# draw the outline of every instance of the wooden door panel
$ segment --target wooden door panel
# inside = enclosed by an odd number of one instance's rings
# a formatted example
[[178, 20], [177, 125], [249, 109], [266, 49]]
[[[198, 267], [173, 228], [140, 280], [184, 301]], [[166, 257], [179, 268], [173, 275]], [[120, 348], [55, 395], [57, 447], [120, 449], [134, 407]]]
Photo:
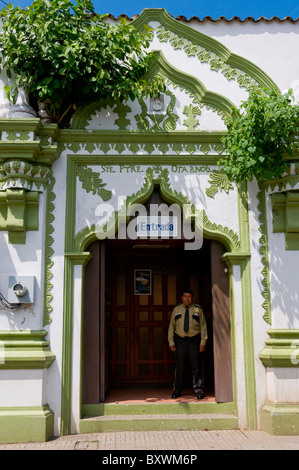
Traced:
[[213, 316], [213, 328], [214, 336], [213, 340], [214, 346], [214, 364], [215, 386], [215, 398], [217, 402], [229, 402], [233, 400], [232, 377], [231, 339], [229, 293], [229, 277], [227, 272], [225, 263], [222, 261], [221, 257], [226, 250], [220, 243], [213, 241], [211, 245], [212, 300]]
[[[106, 316], [109, 374], [110, 385], [133, 385], [139, 383], [171, 383], [173, 379], [174, 367], [174, 355], [169, 355], [167, 335], [170, 316], [172, 309], [176, 302], [177, 272], [167, 273], [168, 256], [154, 256], [153, 252], [137, 255], [131, 251], [121, 253], [110, 251], [108, 261], [109, 265], [107, 277], [108, 283], [107, 290], [109, 299], [106, 303]], [[136, 269], [152, 269], [152, 290], [151, 295], [134, 295], [134, 270]], [[174, 302], [172, 306], [169, 302]]]
[[85, 270], [84, 305], [83, 351], [83, 403], [88, 404], [92, 404], [104, 401], [107, 389], [107, 384], [106, 367], [104, 311], [105, 306], [103, 292], [105, 292], [105, 248], [104, 243], [95, 242], [90, 245], [88, 249], [92, 256]]
[[107, 255], [106, 262], [106, 304], [105, 309], [106, 331], [106, 341], [107, 355], [106, 359], [107, 367], [107, 379], [109, 386], [118, 386], [119, 381], [129, 381], [131, 376], [130, 357], [131, 350], [130, 337], [130, 306], [127, 294], [129, 280], [126, 274], [128, 267], [125, 257], [121, 256], [118, 257]]
[[84, 298], [84, 318], [83, 341], [83, 403], [90, 404], [98, 403], [100, 399], [100, 357], [99, 353], [100, 335], [99, 318], [100, 320], [100, 305], [99, 288], [100, 280], [99, 276], [100, 252], [100, 244], [97, 242], [90, 245], [89, 250], [92, 256], [91, 261], [86, 265], [85, 277], [89, 281], [85, 283]]
[[[83, 393], [84, 403], [94, 403], [105, 400], [108, 387], [134, 386], [140, 384], [172, 384], [174, 375], [174, 354], [169, 350], [167, 335], [169, 322], [173, 308], [180, 300], [181, 288], [191, 286], [195, 295], [195, 301], [202, 305], [208, 326], [208, 343], [204, 357], [206, 384], [209, 390], [214, 390], [214, 376], [216, 401], [229, 401], [233, 400], [232, 383], [232, 369], [230, 343], [230, 317], [228, 275], [224, 273], [225, 265], [220, 258], [225, 249], [217, 242], [204, 242], [204, 248], [195, 252], [186, 252], [180, 247], [167, 251], [144, 250], [137, 252], [127, 245], [123, 249], [114, 244], [107, 248], [105, 260], [105, 244], [96, 242], [89, 247], [93, 257], [86, 267], [85, 280]], [[152, 270], [152, 295], [134, 295], [134, 268]]]

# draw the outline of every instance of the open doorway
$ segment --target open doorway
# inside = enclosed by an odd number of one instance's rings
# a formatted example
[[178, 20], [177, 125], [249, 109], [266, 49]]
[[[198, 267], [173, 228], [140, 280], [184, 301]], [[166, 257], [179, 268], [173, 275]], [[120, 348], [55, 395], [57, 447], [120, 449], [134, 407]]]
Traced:
[[[114, 389], [126, 390], [149, 389], [158, 388], [170, 394], [174, 377], [174, 356], [169, 349], [167, 339], [168, 324], [173, 307], [179, 302], [182, 289], [188, 285], [193, 291], [195, 302], [199, 303], [203, 309], [207, 323], [209, 337], [206, 350], [203, 355], [205, 386], [209, 396], [214, 396], [216, 401], [223, 402], [232, 401], [232, 374], [230, 340], [230, 323], [228, 289], [228, 275], [221, 257], [225, 249], [219, 242], [204, 240], [201, 250], [185, 251], [181, 240], [166, 240], [158, 242], [119, 240], [107, 240], [104, 242], [96, 241], [88, 247], [93, 257], [86, 267], [85, 278], [83, 357], [83, 404], [105, 402]], [[150, 275], [149, 292], [136, 292], [136, 275]], [[191, 373], [187, 369], [186, 378], [186, 390], [191, 387]]]
[[[121, 245], [116, 241], [106, 242], [106, 300], [105, 304], [107, 388], [166, 387], [171, 390], [174, 377], [174, 354], [169, 350], [167, 336], [169, 321], [173, 308], [179, 303], [182, 290], [190, 286], [194, 292], [194, 300], [202, 306], [207, 320], [210, 340], [205, 354], [205, 369], [206, 385], [211, 391], [213, 387], [213, 345], [210, 262], [210, 245], [207, 240], [203, 248], [195, 254], [184, 250], [181, 241], [167, 241], [163, 243], [134, 243], [127, 241]], [[187, 380], [190, 374], [186, 374], [186, 387], [193, 385]], [[138, 286], [143, 282], [144, 286]]]
[[[208, 340], [206, 350], [202, 355], [203, 361], [205, 388], [218, 401], [225, 402], [232, 401], [232, 376], [229, 289], [229, 278], [226, 267], [221, 258], [222, 254], [226, 251], [223, 245], [217, 241], [204, 239], [202, 247], [197, 250], [186, 250], [184, 238], [163, 238], [155, 239], [145, 238], [119, 238], [93, 242], [88, 248], [93, 258], [86, 266], [85, 275], [83, 358], [83, 404], [105, 402], [109, 393], [113, 390], [130, 390], [166, 387], [170, 394], [173, 384], [175, 369], [175, 358], [168, 346], [167, 336], [170, 317], [174, 306], [181, 301], [182, 289], [191, 288], [194, 293], [194, 301], [202, 307], [208, 327]], [[151, 195], [145, 205], [148, 215], [153, 207], [158, 207], [162, 214], [168, 214], [173, 210], [173, 206], [168, 207], [161, 194], [159, 186], [155, 186]], [[192, 375], [187, 363], [186, 372], [186, 388], [192, 388], [191, 379]]]

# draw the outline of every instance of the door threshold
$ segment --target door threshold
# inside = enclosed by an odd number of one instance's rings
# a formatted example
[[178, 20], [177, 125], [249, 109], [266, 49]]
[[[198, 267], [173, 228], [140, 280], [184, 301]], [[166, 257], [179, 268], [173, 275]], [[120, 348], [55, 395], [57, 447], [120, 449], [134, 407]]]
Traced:
[[192, 389], [183, 390], [181, 396], [175, 399], [171, 398], [172, 392], [172, 388], [156, 388], [136, 389], [124, 388], [122, 389], [111, 389], [108, 394], [105, 400], [105, 404], [127, 404], [150, 403], [196, 403], [215, 402], [215, 396], [213, 392], [207, 392], [202, 400], [198, 400]]

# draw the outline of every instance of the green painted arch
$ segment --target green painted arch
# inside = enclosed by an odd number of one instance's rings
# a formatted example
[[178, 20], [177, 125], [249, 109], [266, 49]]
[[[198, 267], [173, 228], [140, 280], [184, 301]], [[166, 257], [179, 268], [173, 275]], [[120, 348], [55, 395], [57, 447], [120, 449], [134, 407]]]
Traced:
[[[194, 103], [211, 107], [220, 114], [226, 116], [230, 116], [234, 114], [234, 105], [230, 100], [221, 94], [209, 91], [206, 88], [200, 80], [193, 76], [173, 67], [166, 59], [161, 51], [154, 51], [156, 58], [152, 63], [148, 72], [148, 77], [152, 78], [157, 75], [162, 77], [175, 86], [186, 91], [193, 100]], [[105, 108], [109, 106], [112, 108], [116, 106], [119, 107], [126, 105], [103, 99], [93, 103], [88, 106], [79, 108], [75, 113], [72, 120], [71, 127], [73, 129], [79, 129], [83, 128], [87, 125], [88, 121], [95, 112], [101, 108]]]
[[99, 100], [84, 107], [79, 107], [74, 114], [72, 118], [71, 125], [71, 129], [80, 129], [84, 128], [88, 124], [88, 120], [92, 116], [94, 112], [102, 108], [107, 108], [109, 105], [112, 109], [117, 103], [107, 99], [103, 98]]
[[229, 116], [233, 114], [235, 108], [233, 103], [229, 99], [222, 95], [208, 90], [206, 88], [200, 80], [195, 77], [180, 70], [172, 66], [166, 59], [163, 53], [158, 50], [154, 52], [156, 56], [156, 60], [152, 62], [149, 72], [149, 76], [150, 78], [158, 74], [175, 85], [187, 91], [193, 98], [194, 102], [208, 106], [210, 106], [217, 110], [222, 114]]
[[[175, 19], [163, 9], [144, 9], [138, 17], [131, 22], [138, 29], [142, 29], [144, 25], [154, 21], [159, 22], [161, 26], [179, 37], [189, 41], [194, 45], [200, 46], [212, 54], [211, 60], [216, 57], [223, 62], [223, 65], [233, 69], [237, 69], [250, 77], [262, 87], [279, 89], [275, 82], [259, 67], [250, 61], [242, 57], [231, 52], [228, 48], [218, 41], [206, 35]], [[179, 42], [177, 48], [183, 47], [183, 43], [181, 41], [181, 47]], [[242, 83], [241, 79], [238, 83]], [[217, 71], [216, 67], [214, 70]]]
[[[98, 234], [98, 230], [107, 236], [110, 234], [115, 234], [117, 230], [119, 220], [126, 223], [130, 220], [127, 216], [130, 212], [130, 208], [136, 204], [143, 204], [149, 200], [156, 184], [160, 187], [161, 194], [166, 203], [171, 204], [178, 204], [181, 208], [186, 204], [190, 209], [187, 215], [188, 220], [194, 223], [196, 229], [201, 230], [201, 227], [197, 227], [197, 215], [200, 215], [196, 211], [193, 204], [183, 195], [172, 189], [169, 180], [169, 173], [167, 169], [161, 170], [159, 174], [155, 174], [155, 169], [148, 167], [143, 187], [135, 193], [130, 196], [126, 199], [126, 206], [123, 212], [126, 218], [123, 218], [121, 211], [115, 212], [106, 225], [98, 229], [94, 224], [86, 227], [76, 234], [75, 239], [75, 251], [79, 253], [84, 252], [88, 249], [88, 245], [99, 238]], [[206, 213], [203, 209], [201, 215], [202, 225], [202, 232], [204, 238], [216, 240], [222, 243], [229, 252], [235, 253], [240, 252], [240, 244], [238, 235], [232, 230], [226, 227], [210, 222]]]
[[[143, 25], [154, 21], [159, 22], [162, 27], [166, 28], [173, 35], [178, 36], [177, 49], [184, 48], [184, 41], [189, 41], [190, 45], [195, 47], [202, 48], [207, 52], [207, 59], [203, 61], [208, 63], [211, 69], [217, 72], [220, 70], [228, 80], [235, 80], [240, 87], [247, 87], [250, 83], [254, 83], [266, 88], [274, 88], [279, 89], [273, 80], [259, 67], [250, 61], [233, 53], [225, 46], [218, 41], [186, 25], [175, 19], [164, 9], [144, 9], [138, 18], [134, 19], [132, 23], [137, 29], [141, 29]], [[231, 101], [222, 95], [208, 91], [202, 83], [196, 77], [187, 74], [171, 66], [164, 57], [161, 51], [155, 51], [157, 60], [153, 62], [149, 72], [149, 76], [153, 76], [158, 73], [175, 84], [187, 90], [190, 94], [194, 96], [195, 101], [214, 108], [224, 115], [231, 115], [234, 111], [234, 107]], [[83, 108], [79, 108], [74, 115], [71, 124], [71, 129], [81, 129], [85, 127], [89, 118], [99, 107], [116, 106], [124, 107], [125, 105], [107, 100], [103, 99]]]

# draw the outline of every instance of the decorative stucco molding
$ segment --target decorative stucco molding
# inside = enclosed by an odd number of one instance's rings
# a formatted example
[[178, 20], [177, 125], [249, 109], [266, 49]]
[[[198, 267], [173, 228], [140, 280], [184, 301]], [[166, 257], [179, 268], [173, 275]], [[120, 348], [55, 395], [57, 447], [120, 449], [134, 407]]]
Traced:
[[55, 359], [55, 355], [51, 352], [49, 341], [45, 340], [45, 337], [48, 333], [44, 330], [35, 330], [7, 331], [1, 330], [0, 332], [1, 352], [0, 369], [42, 369], [49, 368]]
[[38, 230], [38, 209], [39, 207], [38, 192], [34, 191], [27, 191], [23, 189], [11, 189], [11, 188], [4, 191], [0, 191], [0, 230], [8, 232], [8, 237], [9, 243], [20, 244], [24, 244], [26, 241], [26, 230]]
[[286, 250], [299, 250], [299, 190], [288, 190], [286, 191], [272, 194], [272, 203], [273, 225], [273, 233], [285, 233], [285, 244]]
[[299, 329], [271, 329], [267, 331], [270, 338], [265, 341], [265, 348], [260, 352], [259, 356], [263, 364], [267, 367], [284, 367], [288, 368], [299, 367]]
[[206, 189], [206, 192], [207, 196], [213, 198], [215, 194], [219, 191], [221, 192], [223, 190], [228, 194], [229, 190], [230, 190], [234, 189], [234, 185], [230, 182], [226, 174], [223, 170], [215, 170], [210, 174], [210, 178], [209, 182], [211, 185], [210, 187]]
[[93, 172], [91, 168], [88, 168], [84, 165], [77, 167], [77, 174], [79, 179], [82, 184], [82, 187], [88, 192], [92, 192], [93, 194], [97, 194], [105, 201], [111, 199], [112, 192], [104, 188], [106, 185], [100, 177], [99, 173]]
[[53, 275], [51, 270], [53, 265], [53, 261], [52, 257], [54, 253], [53, 247], [52, 247], [54, 240], [53, 235], [54, 229], [53, 225], [54, 217], [53, 213], [55, 208], [54, 203], [56, 196], [53, 190], [55, 184], [55, 180], [53, 177], [50, 179], [50, 183], [47, 188], [46, 209], [45, 232], [45, 240], [44, 263], [44, 298], [43, 321], [43, 327], [51, 322], [51, 313], [53, 309], [51, 302], [53, 298], [53, 296], [51, 292], [53, 287], [52, 281]]
[[52, 165], [59, 155], [55, 141], [58, 134], [57, 125], [42, 126], [39, 118], [8, 118], [0, 120], [0, 131], [1, 135], [0, 146], [0, 230], [8, 231], [9, 243], [20, 244], [26, 243], [26, 230], [38, 230], [38, 192], [46, 189], [52, 175]]
[[[183, 114], [187, 115], [189, 119], [184, 119], [183, 123], [186, 127], [188, 132], [194, 130], [194, 115], [199, 115], [201, 112], [200, 108], [205, 107], [214, 111], [222, 117], [234, 114], [234, 105], [229, 99], [218, 93], [207, 90], [201, 81], [195, 77], [179, 70], [170, 65], [161, 51], [154, 51], [156, 58], [151, 64], [148, 74], [149, 79], [157, 75], [163, 78], [168, 87], [165, 93], [170, 97], [170, 101], [164, 114], [155, 113], [147, 107], [144, 99], [138, 100], [142, 111], [135, 116], [137, 127], [140, 131], [148, 131], [155, 132], [176, 130], [178, 117], [174, 110], [176, 102], [176, 97], [169, 87], [177, 88], [186, 93], [190, 101], [191, 108], [185, 106], [183, 110]], [[109, 106], [117, 115], [115, 122], [119, 129], [123, 129], [130, 124], [130, 120], [126, 118], [131, 109], [127, 104], [115, 103], [103, 99], [86, 107], [77, 110], [72, 119], [71, 128], [74, 129], [86, 128], [92, 117], [96, 112]], [[190, 112], [193, 116], [191, 121]]]
[[158, 38], [160, 42], [169, 42], [173, 48], [182, 50], [189, 56], [195, 56], [199, 60], [208, 64], [211, 70], [216, 72], [220, 71], [224, 75], [227, 80], [235, 80], [240, 87], [246, 87], [251, 83], [257, 83], [262, 86], [269, 87], [278, 87], [266, 73], [253, 63], [233, 53], [226, 47], [218, 41], [176, 20], [163, 9], [144, 9], [140, 16], [131, 23], [137, 28], [142, 28], [144, 24], [148, 24], [153, 21], [160, 23], [157, 33]]
[[258, 217], [259, 223], [259, 231], [261, 235], [259, 239], [259, 252], [261, 256], [261, 262], [263, 266], [261, 273], [263, 278], [261, 282], [263, 287], [262, 294], [265, 300], [262, 305], [265, 312], [263, 316], [264, 320], [271, 325], [271, 301], [270, 278], [269, 258], [268, 239], [268, 232], [266, 199], [265, 189], [261, 183], [259, 186], [259, 190], [257, 194], [259, 215]]
[[116, 234], [118, 223], [122, 217], [122, 213], [126, 214], [130, 214], [130, 207], [135, 204], [143, 203], [148, 200], [153, 191], [154, 185], [159, 185], [161, 194], [165, 201], [171, 204], [176, 203], [183, 207], [183, 205], [190, 205], [190, 216], [196, 224], [196, 219], [197, 215], [203, 223], [203, 232], [205, 237], [217, 239], [223, 243], [229, 251], [240, 252], [240, 244], [238, 235], [232, 230], [219, 224], [216, 224], [210, 221], [204, 209], [201, 214], [197, 213], [193, 204], [183, 195], [172, 188], [170, 182], [168, 169], [157, 166], [152, 168], [147, 168], [143, 186], [137, 192], [126, 198], [125, 202], [126, 206], [114, 213], [107, 223], [101, 227], [97, 227], [93, 224], [86, 227], [76, 234], [75, 239], [75, 251], [81, 252], [86, 250], [86, 248], [91, 241], [97, 238], [101, 233], [101, 238], [105, 237], [109, 238], [109, 234]]

